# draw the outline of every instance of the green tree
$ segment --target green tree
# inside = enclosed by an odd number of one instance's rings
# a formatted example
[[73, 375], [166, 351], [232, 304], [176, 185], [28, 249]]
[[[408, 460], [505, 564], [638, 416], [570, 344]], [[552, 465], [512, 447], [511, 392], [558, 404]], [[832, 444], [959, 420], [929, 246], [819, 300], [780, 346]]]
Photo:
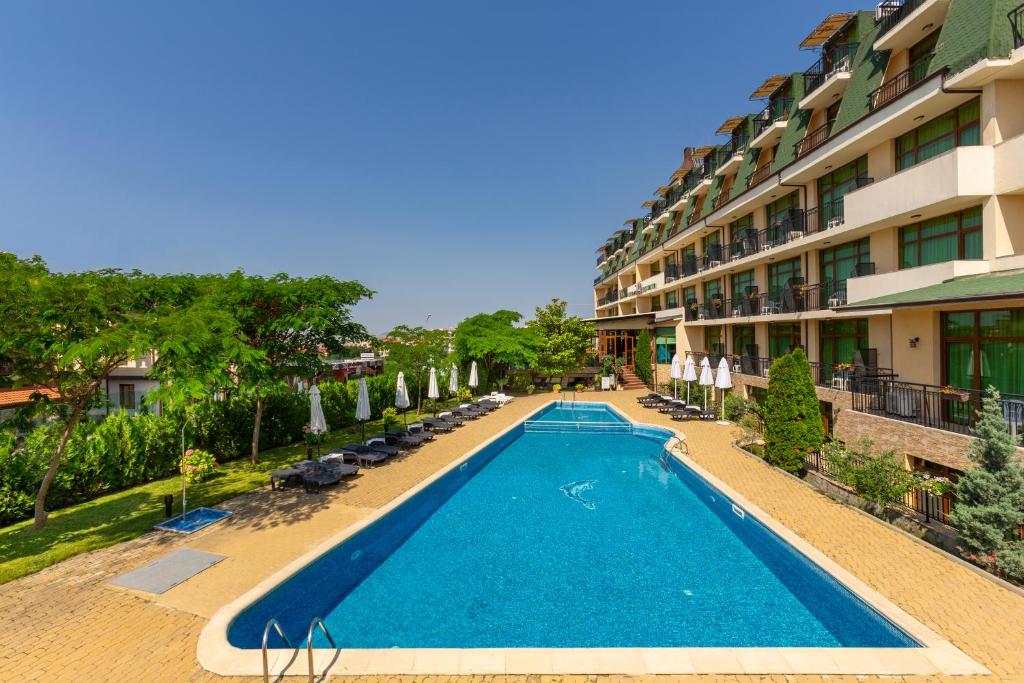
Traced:
[[649, 385], [653, 382], [652, 353], [651, 335], [645, 327], [638, 337], [635, 355], [634, 368], [635, 373], [645, 384]]
[[340, 281], [330, 277], [294, 278], [282, 273], [266, 278], [237, 271], [225, 277], [212, 277], [205, 280], [216, 306], [221, 310], [231, 312], [236, 322], [235, 336], [254, 351], [232, 367], [239, 389], [255, 397], [255, 415], [251, 446], [251, 462], [258, 462], [261, 419], [268, 394], [288, 377], [314, 377], [323, 371], [325, 354], [341, 354], [346, 344], [368, 338], [365, 328], [351, 319], [350, 308], [362, 299], [371, 297], [374, 293], [356, 281]]
[[422, 400], [429, 367], [447, 365], [450, 354], [451, 334], [448, 330], [430, 329], [421, 326], [413, 327], [406, 325], [399, 325], [390, 331], [384, 344], [388, 354], [387, 358], [388, 364], [405, 373], [409, 390], [417, 396], [417, 410], [422, 411]]
[[835, 444], [829, 444], [822, 449], [837, 479], [853, 488], [862, 498], [884, 506], [902, 501], [907, 493], [914, 487], [915, 479], [891, 449], [878, 454], [873, 452], [873, 443], [866, 437], [859, 440], [855, 445], [846, 447]]
[[522, 315], [514, 311], [500, 310], [492, 314], [482, 313], [463, 320], [456, 328], [453, 339], [456, 354], [465, 362], [476, 360], [483, 364], [487, 378], [498, 377], [498, 386], [503, 388], [506, 373], [512, 368], [536, 368], [543, 342], [532, 328], [515, 326], [522, 320]]
[[803, 468], [805, 455], [820, 449], [824, 440], [824, 430], [817, 398], [808, 361], [801, 348], [774, 360], [770, 369], [765, 410], [765, 457], [768, 462], [789, 472], [798, 472]]
[[951, 522], [958, 530], [965, 545], [988, 563], [990, 568], [1003, 564], [1012, 572], [1024, 566], [1024, 543], [1015, 537], [1015, 532], [1024, 522], [1024, 472], [1015, 458], [1017, 442], [1009, 433], [999, 402], [1000, 394], [992, 386], [985, 393], [973, 435], [978, 439], [971, 444], [970, 457], [976, 466], [963, 475], [956, 484], [956, 503], [950, 515]]
[[164, 287], [152, 276], [109, 270], [64, 274], [50, 272], [40, 258], [20, 259], [9, 253], [0, 253], [0, 326], [0, 354], [9, 366], [9, 375], [19, 384], [44, 384], [54, 387], [60, 394], [61, 433], [39, 486], [34, 505], [34, 526], [38, 529], [44, 527], [47, 519], [46, 500], [73, 432], [90, 408], [101, 399], [104, 380], [114, 368], [154, 348], [154, 330], [163, 318], [189, 298], [188, 293], [175, 287]]
[[547, 306], [535, 308], [535, 318], [527, 322], [527, 327], [534, 330], [543, 341], [538, 361], [539, 372], [552, 375], [565, 375], [581, 367], [587, 354], [593, 351], [594, 345], [595, 329], [593, 324], [586, 322], [578, 316], [566, 316], [567, 302], [554, 297]]

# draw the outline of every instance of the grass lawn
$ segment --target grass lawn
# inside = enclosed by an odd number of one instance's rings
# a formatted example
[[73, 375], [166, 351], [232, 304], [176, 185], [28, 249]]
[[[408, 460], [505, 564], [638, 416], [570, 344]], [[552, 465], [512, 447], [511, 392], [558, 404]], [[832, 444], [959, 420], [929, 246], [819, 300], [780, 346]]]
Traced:
[[[163, 495], [174, 494], [175, 510], [180, 513], [181, 477], [173, 476], [110, 494], [90, 501], [51, 512], [45, 528], [39, 532], [32, 528], [32, 520], [17, 523], [0, 529], [0, 583], [4, 583], [39, 570], [80, 553], [101, 548], [134, 538], [150, 530], [164, 518]], [[218, 476], [188, 488], [189, 509], [205, 505], [213, 505], [269, 483], [269, 472], [305, 458], [305, 445], [299, 444], [261, 452], [260, 463], [254, 466], [245, 458], [221, 464]], [[359, 440], [361, 428], [353, 427], [332, 432], [325, 441], [322, 450]], [[382, 431], [382, 421], [369, 421], [364, 428], [368, 436]], [[410, 411], [409, 421], [416, 419], [416, 414]]]

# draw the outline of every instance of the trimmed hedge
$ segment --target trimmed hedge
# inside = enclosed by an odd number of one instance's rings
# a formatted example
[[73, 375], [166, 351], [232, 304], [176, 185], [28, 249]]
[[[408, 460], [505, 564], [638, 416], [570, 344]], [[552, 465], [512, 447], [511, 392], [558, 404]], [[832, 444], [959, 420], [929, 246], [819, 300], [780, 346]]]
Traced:
[[[114, 413], [99, 422], [85, 421], [75, 428], [47, 500], [49, 510], [84, 502], [104, 494], [178, 473], [183, 415], [177, 411], [160, 417], [149, 413], [132, 414]], [[61, 435], [63, 424], [51, 423], [37, 427], [18, 445], [11, 430], [0, 430], [0, 527], [31, 517], [37, 489]], [[187, 445], [211, 452], [220, 463], [249, 455], [255, 408], [252, 398], [234, 395], [226, 400], [205, 402], [188, 407]], [[308, 397], [283, 386], [268, 395], [261, 426], [261, 444], [266, 450], [300, 441], [309, 418]], [[358, 382], [352, 381], [344, 383], [330, 382], [320, 384], [324, 412], [329, 430], [353, 425]], [[384, 409], [394, 403], [395, 379], [391, 374], [366, 378], [373, 420], [380, 418]]]
[[825, 437], [818, 398], [816, 394], [808, 361], [803, 351], [799, 348], [773, 361], [770, 369], [765, 410], [765, 457], [768, 462], [789, 472], [796, 473], [803, 469], [806, 454], [820, 450]]

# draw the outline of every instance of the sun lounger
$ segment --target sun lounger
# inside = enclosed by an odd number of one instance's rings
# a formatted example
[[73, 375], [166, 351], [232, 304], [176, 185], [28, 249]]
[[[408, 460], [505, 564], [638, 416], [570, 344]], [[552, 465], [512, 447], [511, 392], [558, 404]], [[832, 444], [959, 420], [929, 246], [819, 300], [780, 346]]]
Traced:
[[684, 405], [673, 410], [670, 414], [671, 419], [678, 421], [682, 421], [692, 419], [700, 419], [703, 410], [697, 406], [688, 406]]
[[392, 437], [401, 440], [408, 440], [412, 445], [417, 446], [427, 441], [431, 440], [433, 436], [426, 432], [413, 433], [407, 430], [399, 429], [389, 430], [383, 434], [388, 437]]
[[499, 407], [497, 403], [496, 403], [484, 400], [474, 403], [462, 404], [460, 408], [475, 410], [479, 412], [491, 412]]
[[455, 426], [461, 426], [468, 418], [450, 411], [446, 411], [439, 414], [436, 419], [443, 420], [453, 424]]
[[451, 422], [438, 418], [424, 418], [422, 421], [424, 428], [429, 429], [433, 432], [448, 432], [453, 431], [456, 426], [455, 422]]
[[479, 418], [483, 413], [477, 411], [463, 408], [458, 408], [439, 415], [442, 419], [452, 416], [458, 418], [474, 420]]
[[643, 403], [647, 401], [651, 401], [657, 399], [661, 399], [661, 395], [654, 393], [650, 393], [646, 395], [638, 397], [637, 398], [638, 403]]
[[289, 467], [271, 472], [270, 477], [271, 486], [272, 490], [281, 489], [292, 483], [301, 483], [302, 479], [302, 472], [299, 468], [293, 467]]
[[503, 405], [513, 400], [514, 398], [513, 396], [497, 392], [491, 392], [490, 394], [484, 397], [483, 396], [483, 400], [492, 400], [499, 404], [499, 405]]
[[385, 454], [389, 456], [394, 456], [398, 454], [400, 450], [398, 446], [387, 444], [386, 439], [376, 438], [372, 438], [367, 440], [365, 445], [371, 449]]
[[674, 400], [666, 402], [661, 402], [658, 406], [659, 413], [670, 413], [680, 408], [685, 407], [685, 401], [679, 400]]
[[423, 438], [428, 441], [435, 439], [434, 432], [428, 430], [423, 422], [414, 422], [408, 426], [407, 432], [413, 435], [425, 437]]
[[345, 475], [340, 468], [328, 465], [324, 463], [313, 463], [308, 467], [304, 468], [302, 474], [302, 478], [305, 489], [307, 493], [319, 493], [321, 487], [328, 485], [335, 484], [341, 481]]
[[391, 446], [395, 446], [401, 449], [414, 449], [419, 447], [422, 443], [421, 439], [399, 434], [400, 435], [385, 433], [376, 435], [367, 442], [371, 444], [381, 441], [386, 444]]
[[357, 462], [362, 465], [368, 464], [373, 465], [386, 461], [389, 455], [364, 444], [347, 444], [339, 449], [345, 461]]

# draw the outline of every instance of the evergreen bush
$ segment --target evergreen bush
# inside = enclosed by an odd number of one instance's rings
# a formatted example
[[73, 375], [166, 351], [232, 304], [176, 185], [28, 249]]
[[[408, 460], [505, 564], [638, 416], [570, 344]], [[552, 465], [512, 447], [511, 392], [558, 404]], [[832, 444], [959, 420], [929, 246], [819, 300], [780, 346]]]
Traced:
[[819, 404], [813, 384], [810, 366], [802, 349], [798, 349], [775, 360], [770, 368], [765, 413], [765, 457], [768, 462], [789, 472], [796, 473], [803, 469], [805, 456], [820, 449], [824, 440], [824, 433]]
[[649, 331], [645, 328], [641, 332], [638, 338], [635, 354], [634, 369], [636, 375], [647, 385], [651, 385], [653, 377], [653, 371], [651, 359], [652, 348], [651, 345], [651, 337]]
[[991, 569], [999, 568], [1009, 577], [1024, 581], [1024, 542], [1017, 537], [1017, 532], [1024, 523], [1024, 471], [1016, 460], [1017, 440], [1010, 434], [999, 403], [1000, 395], [992, 386], [985, 393], [973, 435], [978, 439], [971, 444], [970, 458], [977, 466], [964, 474], [956, 484], [957, 501], [950, 515], [950, 521], [959, 531], [963, 543]]

